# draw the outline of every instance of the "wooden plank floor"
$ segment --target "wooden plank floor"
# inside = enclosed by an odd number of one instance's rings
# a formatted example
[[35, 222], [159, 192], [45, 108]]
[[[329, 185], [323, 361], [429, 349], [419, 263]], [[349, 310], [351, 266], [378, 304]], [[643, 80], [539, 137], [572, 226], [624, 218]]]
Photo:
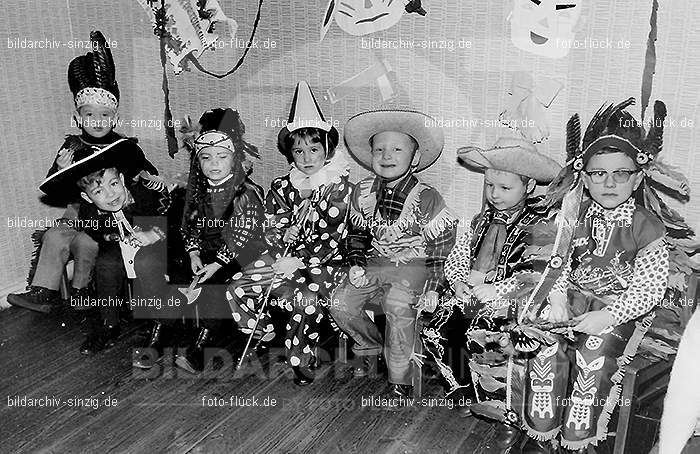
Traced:
[[[305, 388], [296, 387], [291, 381], [292, 373], [274, 353], [269, 361], [253, 361], [236, 374], [231, 366], [194, 377], [174, 367], [168, 357], [156, 369], [146, 373], [131, 367], [131, 350], [139, 341], [143, 324], [131, 323], [113, 349], [85, 358], [77, 352], [80, 343], [79, 316], [69, 312], [48, 316], [15, 308], [0, 311], [0, 396], [5, 400], [0, 412], [0, 453], [40, 452], [61, 453], [185, 453], [477, 453], [491, 427], [486, 423], [472, 418], [460, 419], [450, 409], [431, 401], [425, 406], [416, 405], [397, 412], [389, 412], [363, 404], [363, 400], [381, 393], [384, 379], [352, 379], [348, 365], [329, 363], [323, 366], [315, 383]], [[57, 404], [48, 406], [18, 406], [15, 401], [24, 397], [56, 399]], [[438, 391], [437, 383], [428, 383], [428, 395]]]

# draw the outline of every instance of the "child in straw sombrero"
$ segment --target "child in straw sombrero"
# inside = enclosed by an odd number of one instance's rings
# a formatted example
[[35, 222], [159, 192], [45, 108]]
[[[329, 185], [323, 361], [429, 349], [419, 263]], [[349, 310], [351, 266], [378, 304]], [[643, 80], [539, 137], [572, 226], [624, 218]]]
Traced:
[[[358, 183], [351, 199], [349, 232], [345, 246], [349, 268], [348, 280], [339, 288], [335, 296], [339, 304], [331, 308], [331, 313], [340, 328], [355, 340], [354, 352], [365, 359], [384, 352], [388, 370], [389, 388], [385, 396], [391, 399], [410, 397], [412, 389], [410, 357], [413, 351], [416, 315], [419, 309], [434, 310], [441, 290], [445, 260], [455, 241], [456, 223], [437, 190], [419, 181], [415, 174], [427, 168], [437, 160], [443, 148], [443, 135], [440, 129], [426, 127], [428, 116], [416, 111], [382, 110], [362, 113], [351, 118], [346, 125], [344, 135], [348, 150], [358, 162], [375, 174]], [[363, 309], [366, 303], [378, 297], [387, 318], [387, 330], [384, 338]], [[356, 376], [366, 375], [369, 362], [363, 360], [363, 366], [356, 369]]]
[[[542, 198], [532, 196], [537, 183], [549, 183], [559, 172], [562, 166], [538, 152], [532, 143], [519, 139], [501, 137], [491, 149], [483, 150], [476, 147], [464, 147], [457, 152], [460, 162], [467, 167], [484, 173], [484, 205], [481, 212], [474, 217], [468, 230], [459, 240], [449, 255], [445, 267], [445, 276], [455, 297], [444, 299], [430, 323], [423, 331], [425, 344], [445, 379], [447, 393], [464, 403], [456, 405], [461, 417], [470, 415], [468, 401], [477, 396], [471, 385], [467, 352], [482, 353], [487, 346], [471, 343], [465, 335], [467, 330], [498, 331], [497, 320], [507, 320], [512, 302], [501, 299], [505, 293], [522, 285], [519, 276], [533, 273], [536, 268], [536, 257], [528, 252], [531, 228], [545, 221], [548, 211], [535, 206]], [[504, 425], [499, 427], [496, 450], [515, 444], [520, 436], [519, 429]]]

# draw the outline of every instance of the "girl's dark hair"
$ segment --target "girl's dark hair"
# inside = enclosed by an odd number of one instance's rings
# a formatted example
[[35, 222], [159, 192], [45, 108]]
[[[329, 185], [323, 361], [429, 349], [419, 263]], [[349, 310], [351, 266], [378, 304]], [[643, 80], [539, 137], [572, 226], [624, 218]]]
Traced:
[[[278, 144], [279, 151], [284, 155], [290, 164], [294, 162], [292, 154], [292, 148], [297, 138], [298, 139], [306, 140], [311, 143], [319, 143], [324, 147], [326, 158], [327, 160], [331, 159], [334, 155], [337, 144], [333, 139], [326, 131], [316, 128], [301, 128], [290, 133], [284, 138], [283, 147]], [[328, 146], [326, 150], [326, 142]]]

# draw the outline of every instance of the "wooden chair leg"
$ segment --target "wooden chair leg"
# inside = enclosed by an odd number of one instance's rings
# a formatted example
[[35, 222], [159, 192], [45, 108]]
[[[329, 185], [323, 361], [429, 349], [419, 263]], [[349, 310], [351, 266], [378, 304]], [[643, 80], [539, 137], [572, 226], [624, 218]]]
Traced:
[[631, 419], [636, 409], [636, 401], [634, 393], [637, 375], [637, 370], [631, 367], [629, 367], [624, 376], [622, 383], [622, 390], [621, 397], [622, 402], [630, 401], [630, 405], [624, 405], [618, 406], [618, 420], [616, 429], [614, 451], [621, 454], [625, 453], [625, 448], [631, 424]]
[[[416, 364], [412, 364], [412, 371], [413, 395], [414, 399], [420, 399], [422, 395], [422, 387], [423, 381], [422, 372], [422, 368]], [[420, 334], [422, 330], [422, 324], [419, 320], [416, 327], [416, 331], [414, 335], [419, 338], [414, 343], [414, 350], [415, 354], [422, 355], [423, 353], [423, 344], [420, 338]]]
[[344, 364], [346, 364], [348, 360], [347, 343], [348, 338], [346, 334], [341, 332], [339, 336], [338, 357], [338, 361]]
[[66, 268], [64, 267], [59, 284], [59, 288], [60, 298], [64, 300], [70, 300], [70, 293], [68, 281], [68, 274]]

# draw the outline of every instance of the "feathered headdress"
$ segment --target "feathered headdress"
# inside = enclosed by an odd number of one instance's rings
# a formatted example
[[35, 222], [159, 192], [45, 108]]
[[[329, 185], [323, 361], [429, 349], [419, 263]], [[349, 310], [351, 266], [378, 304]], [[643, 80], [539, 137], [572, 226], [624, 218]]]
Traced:
[[[179, 131], [182, 143], [181, 148], [188, 149], [191, 158], [185, 213], [190, 213], [190, 217], [196, 215], [196, 207], [205, 191], [206, 179], [197, 162], [197, 154], [207, 147], [218, 147], [226, 149], [233, 153], [233, 164], [232, 173], [235, 186], [240, 186], [252, 170], [252, 164], [248, 157], [261, 158], [257, 147], [243, 140], [245, 126], [240, 117], [239, 113], [229, 108], [216, 108], [205, 112], [201, 117], [198, 125], [194, 125], [188, 116]], [[182, 223], [188, 223], [187, 215]]]
[[99, 31], [91, 31], [90, 36], [92, 52], [77, 57], [70, 62], [68, 69], [68, 81], [70, 89], [73, 93], [76, 109], [88, 104], [108, 107], [116, 110], [119, 100], [119, 91], [115, 75], [115, 66], [110, 49], [103, 34]]
[[539, 205], [547, 208], [560, 204], [560, 209], [557, 218], [557, 232], [551, 256], [540, 281], [531, 295], [528, 305], [534, 304], [535, 308], [539, 307], [548, 294], [567, 260], [583, 196], [583, 184], [581, 173], [590, 157], [603, 148], [613, 148], [629, 155], [637, 164], [645, 176], [635, 195], [637, 202], [658, 216], [663, 222], [666, 228], [671, 260], [669, 285], [682, 290], [685, 286], [685, 280], [680, 277], [700, 268], [698, 264], [689, 259], [688, 255], [700, 251], [700, 246], [692, 241], [693, 231], [679, 214], [663, 202], [657, 190], [682, 201], [687, 201], [689, 197], [689, 187], [687, 179], [679, 172], [661, 161], [659, 156], [663, 143], [663, 126], [667, 113], [665, 104], [657, 100], [654, 105], [654, 117], [648, 131], [625, 109], [635, 103], [634, 97], [620, 103], [602, 106], [593, 117], [581, 139], [581, 128], [578, 114], [573, 115], [567, 123], [566, 156], [565, 167], [548, 187], [546, 195]]

